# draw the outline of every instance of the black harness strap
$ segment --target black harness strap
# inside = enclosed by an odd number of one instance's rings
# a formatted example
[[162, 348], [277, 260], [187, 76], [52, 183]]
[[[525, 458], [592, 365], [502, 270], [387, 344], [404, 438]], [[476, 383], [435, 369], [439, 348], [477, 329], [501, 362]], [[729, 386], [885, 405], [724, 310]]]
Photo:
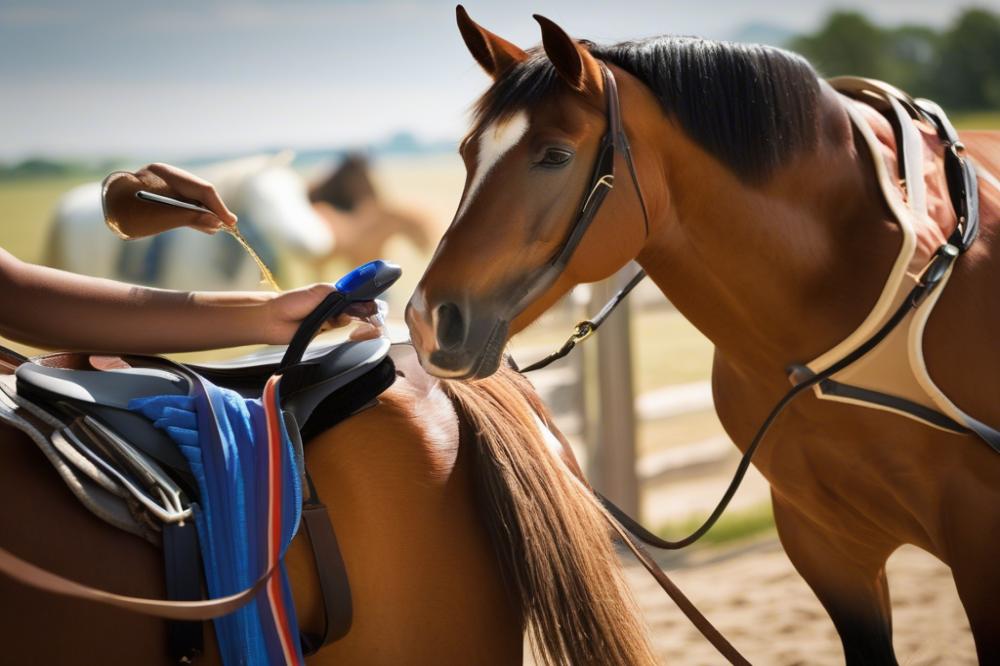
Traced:
[[324, 610], [324, 623], [319, 634], [301, 632], [300, 637], [303, 653], [308, 657], [324, 646], [347, 635], [352, 625], [353, 616], [351, 591], [345, 565], [327, 508], [319, 498], [308, 471], [305, 475], [308, 496], [303, 502], [302, 521], [309, 539], [319, 581]]
[[[608, 128], [603, 138], [589, 188], [586, 192], [576, 220], [559, 250], [542, 277], [542, 283], [545, 288], [566, 266], [601, 207], [607, 195], [616, 186], [615, 165], [616, 154], [620, 152], [625, 162], [642, 212], [645, 236], [649, 236], [649, 217], [621, 114], [620, 101], [616, 79], [610, 69], [602, 63], [601, 67], [607, 102]], [[625, 298], [647, 275], [641, 269], [593, 318], [579, 322], [571, 335], [559, 350], [527, 367], [521, 372], [529, 372], [543, 368], [568, 355], [578, 343], [591, 336]], [[520, 311], [542, 290], [537, 284], [525, 293], [513, 310]]]
[[565, 357], [574, 349], [576, 345], [594, 334], [602, 324], [628, 295], [646, 276], [646, 272], [640, 269], [612, 299], [608, 301], [596, 315], [590, 319], [584, 320], [577, 324], [572, 334], [558, 350], [520, 371], [524, 373], [530, 372], [547, 367], [554, 362]]
[[[197, 531], [192, 520], [181, 524], [172, 523], [163, 525], [162, 534], [166, 595], [170, 601], [198, 601], [202, 599], [202, 590], [201, 559]], [[177, 663], [190, 664], [204, 651], [203, 628], [203, 621], [191, 621], [167, 620], [167, 647], [169, 656]]]
[[742, 456], [734, 476], [718, 504], [703, 524], [687, 536], [678, 540], [667, 540], [657, 537], [605, 497], [597, 495], [609, 512], [641, 540], [649, 545], [662, 549], [675, 550], [683, 548], [697, 541], [712, 528], [724, 512], [740, 486], [759, 446], [775, 421], [790, 403], [803, 392], [849, 366], [873, 349], [893, 331], [905, 318], [939, 283], [948, 268], [958, 255], [958, 251], [950, 245], [945, 245], [935, 256], [924, 273], [924, 279], [914, 288], [886, 323], [860, 346], [839, 361], [820, 373], [803, 376], [798, 366], [791, 368], [793, 377], [802, 377], [774, 406], [759, 428]]

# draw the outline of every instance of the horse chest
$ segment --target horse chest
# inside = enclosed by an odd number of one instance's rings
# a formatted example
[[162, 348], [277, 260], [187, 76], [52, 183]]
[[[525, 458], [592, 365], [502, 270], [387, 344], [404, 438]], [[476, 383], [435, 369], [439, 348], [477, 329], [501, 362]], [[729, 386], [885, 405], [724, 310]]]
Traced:
[[[939, 552], [950, 522], [948, 513], [957, 480], [969, 481], [969, 469], [992, 469], [994, 452], [973, 437], [935, 429], [894, 413], [823, 400], [809, 394], [780, 416], [754, 458], [754, 464], [777, 494], [830, 531], [897, 543], [912, 543], [931, 552]], [[717, 354], [713, 369], [713, 389], [716, 410], [724, 429], [739, 449], [744, 451], [774, 400], [772, 390], [780, 394], [781, 386], [768, 387], [758, 376], [741, 372]]]

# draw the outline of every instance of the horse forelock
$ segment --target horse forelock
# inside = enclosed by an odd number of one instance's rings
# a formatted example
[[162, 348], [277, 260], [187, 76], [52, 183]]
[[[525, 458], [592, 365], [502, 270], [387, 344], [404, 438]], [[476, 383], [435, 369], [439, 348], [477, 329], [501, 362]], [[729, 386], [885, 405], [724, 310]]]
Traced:
[[[581, 42], [595, 58], [620, 67], [642, 81], [656, 97], [665, 115], [676, 119], [685, 133], [747, 183], [760, 183], [798, 151], [814, 148], [819, 138], [820, 81], [809, 63], [796, 54], [770, 46], [724, 42], [688, 37], [661, 36], [609, 45]], [[529, 111], [559, 91], [569, 91], [542, 50], [537, 48], [528, 51], [529, 57], [511, 67], [473, 106], [474, 132], [525, 109]]]

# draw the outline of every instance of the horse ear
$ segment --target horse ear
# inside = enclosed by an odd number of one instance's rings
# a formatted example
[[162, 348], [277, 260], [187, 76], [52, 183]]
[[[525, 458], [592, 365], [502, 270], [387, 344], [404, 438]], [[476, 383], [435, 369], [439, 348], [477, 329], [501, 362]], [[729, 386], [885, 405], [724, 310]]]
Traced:
[[456, 5], [456, 15], [458, 26], [464, 40], [472, 55], [488, 74], [495, 79], [501, 75], [509, 68], [517, 63], [527, 59], [528, 55], [520, 48], [480, 26], [472, 20], [462, 5]]
[[563, 79], [575, 90], [582, 92], [590, 88], [600, 92], [600, 70], [597, 62], [590, 53], [555, 23], [543, 16], [535, 14], [534, 17], [541, 27], [543, 48], [547, 56]]

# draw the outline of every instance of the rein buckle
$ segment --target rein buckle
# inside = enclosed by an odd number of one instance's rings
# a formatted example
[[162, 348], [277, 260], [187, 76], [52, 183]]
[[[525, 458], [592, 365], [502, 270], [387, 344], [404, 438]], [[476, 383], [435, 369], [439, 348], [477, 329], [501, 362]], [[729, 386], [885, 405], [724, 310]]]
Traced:
[[575, 344], [581, 342], [592, 336], [596, 330], [596, 328], [593, 322], [589, 320], [584, 320], [577, 324], [571, 337]]

